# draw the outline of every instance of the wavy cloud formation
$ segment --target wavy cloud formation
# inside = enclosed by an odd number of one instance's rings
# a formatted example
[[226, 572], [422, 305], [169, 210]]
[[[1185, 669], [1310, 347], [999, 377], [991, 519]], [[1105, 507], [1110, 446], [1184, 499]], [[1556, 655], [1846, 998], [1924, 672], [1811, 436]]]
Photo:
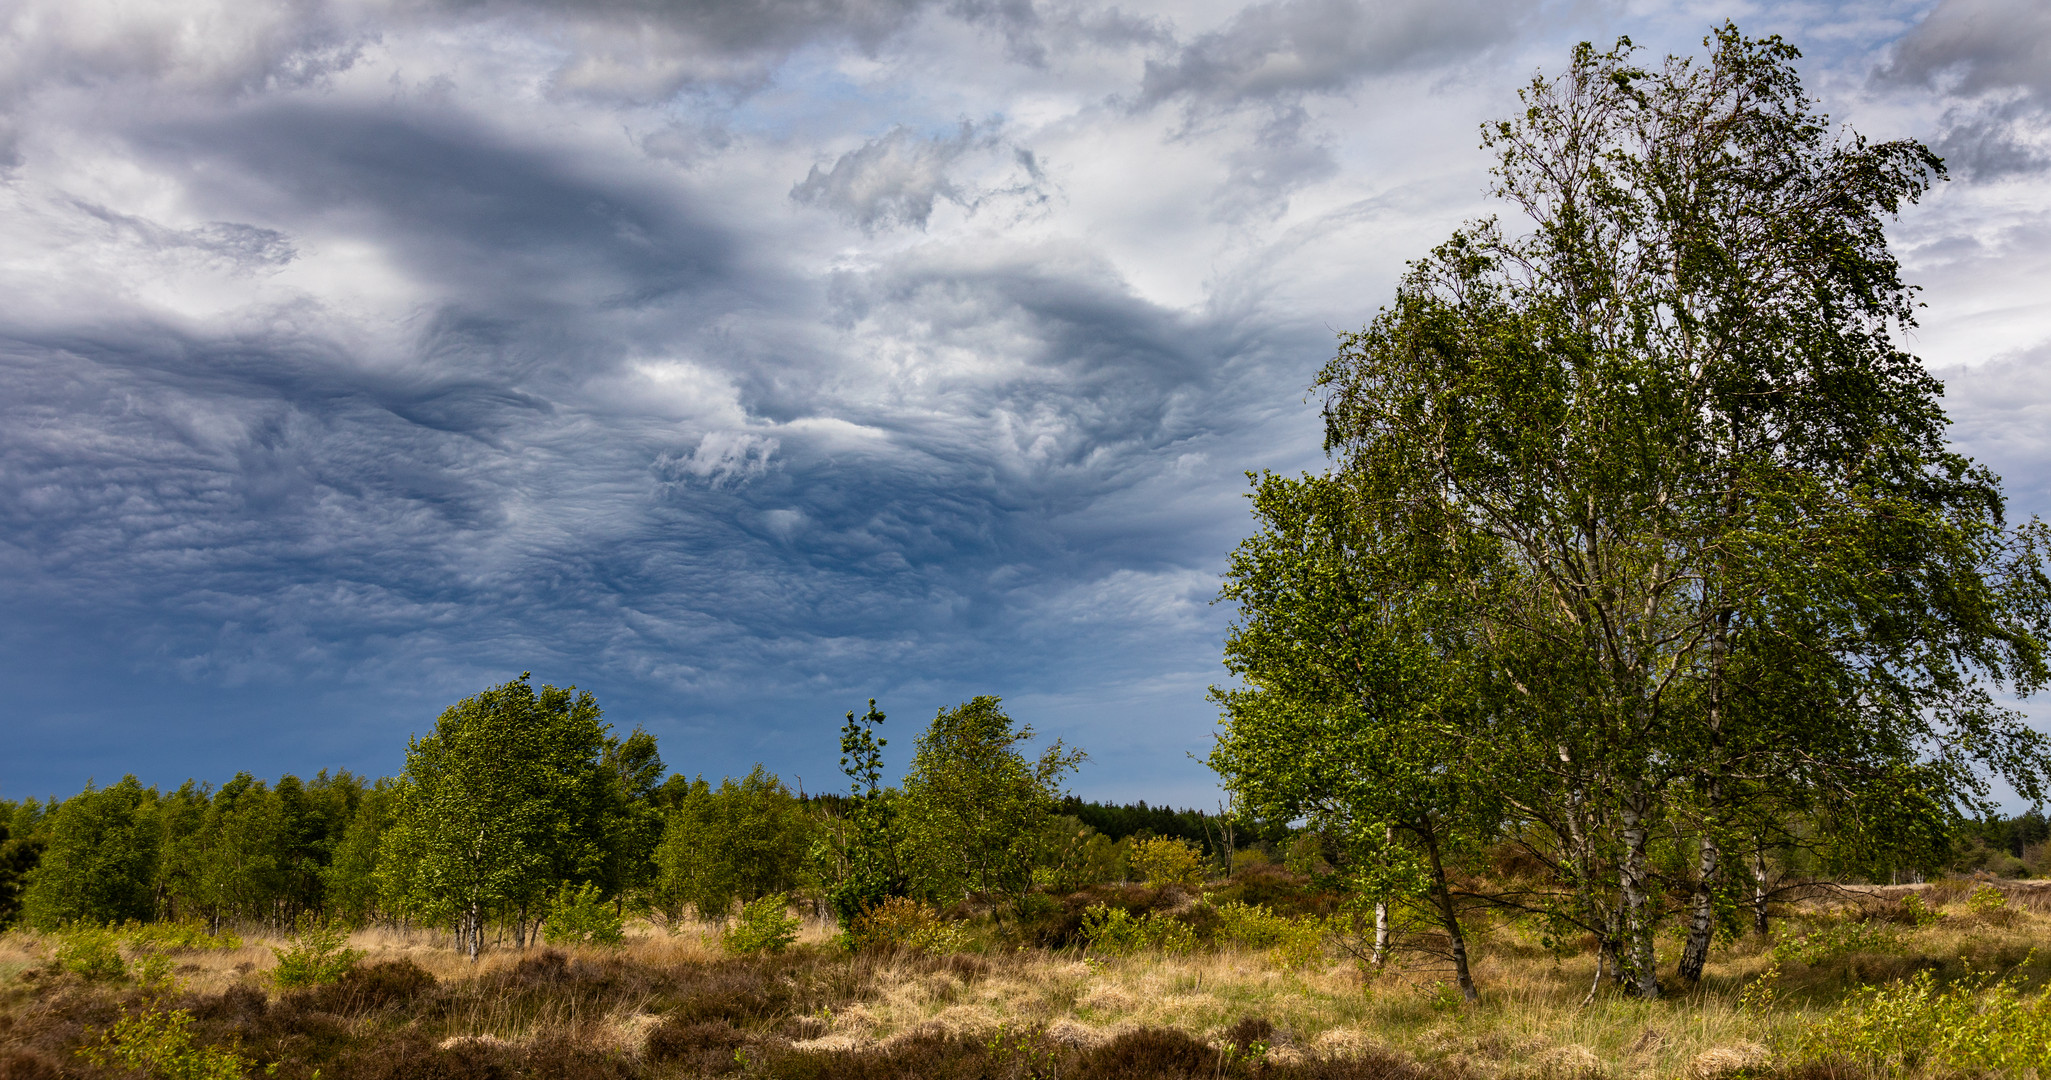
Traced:
[[[1200, 6], [1070, 0], [926, 3], [921, 0], [202, 0], [180, 3], [21, 0], [0, 22], [0, 575], [0, 662], [14, 701], [0, 796], [67, 791], [135, 769], [157, 783], [250, 770], [395, 769], [404, 740], [456, 697], [523, 671], [595, 690], [619, 725], [647, 724], [685, 771], [742, 772], [756, 760], [831, 788], [835, 718], [870, 695], [903, 720], [983, 692], [1094, 753], [1087, 792], [1209, 803], [1209, 777], [1185, 755], [1206, 746], [1224, 611], [1207, 604], [1244, 519], [1244, 470], [1317, 468], [1319, 427], [1304, 390], [1339, 328], [1367, 320], [1403, 264], [1487, 205], [1474, 125], [1514, 107], [1514, 87], [1581, 38], [1627, 33], [1659, 50], [1691, 48], [1705, 28], [1683, 9], [1623, 15], [1484, 0], [1439, 4], [1285, 0]], [[1817, 77], [1884, 119], [1911, 99], [1969, 177], [1902, 227], [1912, 271], [1933, 282], [1925, 339], [1958, 390], [1962, 437], [2020, 476], [2051, 454], [2025, 431], [2044, 373], [2040, 210], [2042, 103], [2033, 7], [1943, 3], [1920, 24], [1829, 36]], [[1761, 26], [1796, 38], [1836, 23]]]

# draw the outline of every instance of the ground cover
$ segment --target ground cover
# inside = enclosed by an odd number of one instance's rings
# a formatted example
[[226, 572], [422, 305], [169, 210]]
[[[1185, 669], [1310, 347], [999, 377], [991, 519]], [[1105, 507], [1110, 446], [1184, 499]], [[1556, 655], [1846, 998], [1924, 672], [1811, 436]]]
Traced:
[[373, 929], [318, 946], [346, 975], [294, 988], [280, 985], [280, 970], [312, 969], [306, 938], [206, 940], [172, 934], [0, 935], [0, 1077], [102, 1076], [355, 1078], [628, 1077], [1375, 1077], [1408, 1078], [2034, 1076], [2051, 1073], [2051, 957], [2037, 952], [2051, 926], [2051, 890], [1947, 883], [1928, 887], [1829, 891], [1793, 907], [1769, 935], [1722, 940], [1701, 985], [1647, 1002], [1595, 981], [1595, 957], [1571, 944], [1547, 948], [1534, 928], [1503, 922], [1476, 936], [1480, 1003], [1466, 1006], [1426, 955], [1417, 954], [1379, 971], [1341, 950], [1291, 951], [1274, 922], [1261, 929], [1190, 890], [1107, 890], [1103, 898], [1146, 907], [1191, 928], [1190, 941], [1172, 948], [1027, 944], [1032, 932], [1060, 939], [1077, 921], [1050, 907], [1035, 925], [977, 922], [948, 937], [955, 954], [900, 947], [850, 953], [827, 924], [809, 921], [781, 954], [732, 955], [713, 926], [633, 924], [623, 945], [487, 949], [475, 963], [454, 953], [446, 933]]

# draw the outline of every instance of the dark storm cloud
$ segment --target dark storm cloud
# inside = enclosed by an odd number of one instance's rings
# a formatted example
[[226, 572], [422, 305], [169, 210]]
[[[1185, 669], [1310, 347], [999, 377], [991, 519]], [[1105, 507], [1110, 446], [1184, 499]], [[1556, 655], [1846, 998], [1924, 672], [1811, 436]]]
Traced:
[[[736, 261], [736, 238], [690, 210], [690, 201], [499, 138], [448, 114], [294, 104], [138, 129], [131, 138], [155, 164], [188, 180], [195, 207], [264, 222], [179, 231], [93, 206], [84, 213], [152, 247], [199, 243], [283, 259], [299, 235], [346, 233], [376, 243], [422, 289], [423, 305], [396, 366], [359, 354], [316, 319], [282, 311], [263, 332], [213, 337], [130, 314], [77, 311], [66, 328], [9, 326], [8, 536], [37, 581], [78, 606], [154, 615], [140, 636], [158, 661], [191, 678], [250, 680], [390, 663], [372, 638], [451, 663], [481, 648], [633, 671], [703, 693], [732, 688], [784, 667], [795, 681], [842, 685], [890, 658], [936, 677], [990, 670], [993, 633], [1022, 672], [1047, 662], [1023, 630], [1050, 585], [1189, 558], [1193, 532], [1108, 521], [1092, 501], [1159, 472], [1158, 453], [1211, 439], [1233, 410], [1217, 401], [1219, 360], [1247, 343], [1233, 327], [1173, 314], [1133, 296], [1111, 267], [1080, 249], [922, 254], [833, 279], [831, 308], [808, 309], [807, 291]], [[592, 395], [593, 381], [618, 377], [637, 340], [680, 346], [731, 383], [757, 430], [672, 424]], [[842, 369], [832, 353], [777, 349], [728, 318], [746, 307], [762, 318], [827, 320], [908, 358], [918, 385]], [[868, 443], [837, 445], [802, 426], [820, 418], [875, 432]]]
[[1945, 0], [1899, 42], [1891, 59], [1877, 74], [1882, 82], [1932, 87], [1962, 101], [1945, 112], [1933, 146], [1956, 172], [1969, 177], [1990, 178], [2039, 172], [2051, 163], [2051, 72], [2051, 9], [2033, 0]]
[[2051, 97], [2051, 9], [2035, 0], [1945, 0], [1901, 40], [1890, 64], [1882, 70], [1885, 78], [1941, 85], [1954, 93], [1965, 95], [2020, 87], [2041, 98]]
[[[1158, 15], [1085, 0], [592, 0], [19, 0], [28, 16], [0, 28], [0, 105], [21, 137], [0, 209], [0, 534], [0, 667], [38, 740], [22, 757], [65, 764], [65, 788], [161, 757], [181, 772], [354, 763], [390, 770], [404, 739], [455, 697], [519, 673], [596, 688], [616, 721], [655, 726], [674, 765], [741, 772], [756, 759], [825, 787], [837, 714], [876, 693], [907, 727], [925, 710], [985, 691], [1039, 702], [1041, 729], [1092, 724], [1088, 744], [1130, 748], [1104, 794], [1159, 796], [1127, 781], [1183, 768], [1208, 731], [1222, 609], [1206, 606], [1244, 517], [1242, 469], [1315, 467], [1317, 422], [1303, 388], [1331, 347], [1329, 325], [1358, 325], [1395, 272], [1474, 207], [1473, 108], [1513, 108], [1514, 76], [1465, 79], [1542, 21], [1516, 0], [1282, 1]], [[2039, 92], [2006, 76], [1956, 101], [1961, 115]], [[2015, 169], [1992, 127], [1975, 169]]]
[[[309, 106], [244, 110], [199, 122], [147, 125], [132, 136], [147, 153], [194, 178], [192, 194], [201, 203], [310, 224], [328, 223], [370, 233], [403, 255], [409, 267], [435, 288], [532, 314], [536, 302], [556, 306], [645, 304], [731, 280], [733, 269], [725, 237], [691, 217], [674, 196], [581, 174], [563, 155], [493, 141], [459, 115]], [[490, 325], [453, 319], [438, 330], [447, 338], [492, 334]]]

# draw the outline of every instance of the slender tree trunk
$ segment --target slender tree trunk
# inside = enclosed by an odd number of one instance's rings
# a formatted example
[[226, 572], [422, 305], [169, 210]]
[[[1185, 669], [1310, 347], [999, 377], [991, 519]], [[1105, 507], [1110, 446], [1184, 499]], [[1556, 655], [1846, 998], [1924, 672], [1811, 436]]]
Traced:
[[1624, 850], [1620, 876], [1625, 906], [1625, 929], [1624, 958], [1636, 995], [1646, 999], [1656, 999], [1660, 993], [1656, 970], [1654, 907], [1656, 899], [1651, 895], [1647, 854], [1649, 839], [1648, 811], [1642, 792], [1634, 792], [1626, 801], [1622, 814]]
[[[1388, 957], [1392, 934], [1390, 904], [1384, 897], [1375, 904], [1375, 934], [1372, 961], [1377, 966], [1384, 964]], [[1385, 840], [1390, 844], [1394, 843], [1394, 825], [1387, 826]]]
[[1444, 871], [1434, 828], [1427, 818], [1419, 832], [1428, 853], [1436, 903], [1442, 926], [1449, 935], [1452, 960], [1455, 968], [1456, 978], [1464, 1000], [1470, 1004], [1478, 1001], [1478, 994], [1471, 975], [1466, 943]]
[[1753, 869], [1754, 882], [1753, 899], [1753, 920], [1755, 932], [1764, 938], [1769, 932], [1769, 914], [1765, 854], [1763, 846], [1755, 851]]
[[1722, 870], [1720, 849], [1711, 831], [1705, 829], [1701, 842], [1697, 882], [1691, 904], [1692, 910], [1689, 928], [1677, 973], [1683, 982], [1691, 984], [1699, 981], [1706, 966], [1706, 961], [1714, 930], [1714, 890]]
[[1704, 970], [1714, 928], [1714, 896], [1722, 871], [1722, 855], [1715, 831], [1720, 799], [1721, 739], [1723, 672], [1727, 654], [1728, 611], [1717, 611], [1710, 651], [1707, 722], [1709, 746], [1700, 788], [1707, 814], [1701, 828], [1697, 881], [1691, 901], [1690, 922], [1678, 968], [1678, 977], [1689, 986], [1699, 981]]
[[468, 916], [470, 931], [468, 947], [468, 958], [473, 962], [478, 960], [482, 927], [481, 905], [473, 900]]

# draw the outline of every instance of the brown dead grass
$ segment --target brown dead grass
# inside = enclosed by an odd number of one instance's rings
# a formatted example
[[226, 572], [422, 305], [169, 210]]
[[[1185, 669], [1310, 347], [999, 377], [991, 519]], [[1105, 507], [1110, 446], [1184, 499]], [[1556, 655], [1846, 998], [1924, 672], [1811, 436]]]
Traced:
[[[1924, 891], [1945, 915], [1935, 926], [1915, 927], [1890, 891], [1819, 899], [1781, 929], [1790, 936], [1861, 918], [1887, 925], [1889, 946], [1779, 967], [1785, 1007], [1767, 1016], [1739, 1009], [1738, 992], [1772, 965], [1768, 943], [1747, 937], [1717, 949], [1705, 984], [1656, 1002], [1635, 1001], [1605, 986], [1586, 1007], [1593, 957], [1553, 957], [1503, 927], [1476, 949], [1481, 1004], [1468, 1008], [1425, 966], [1370, 973], [1351, 963], [1284, 971], [1259, 952], [1233, 949], [1084, 961], [1071, 952], [1026, 949], [940, 958], [913, 953], [848, 957], [830, 947], [831, 927], [808, 923], [798, 948], [779, 958], [726, 956], [710, 927], [673, 934], [640, 924], [622, 949], [493, 949], [474, 963], [450, 950], [446, 934], [373, 929], [350, 937], [366, 959], [349, 981], [319, 990], [282, 993], [269, 980], [274, 941], [251, 936], [239, 950], [179, 954], [179, 1000], [207, 1041], [240, 1045], [283, 1077], [383, 1077], [880, 1076], [1175, 1075], [1292, 1077], [1653, 1078], [1775, 1075], [1771, 1047], [1836, 1003], [1850, 987], [1920, 970], [2017, 969], [2035, 986], [2051, 978], [2051, 960], [2031, 957], [2051, 926], [2033, 891], [2018, 889], [2007, 913], [1971, 915], [1961, 889]], [[50, 940], [18, 931], [0, 936], [0, 1076], [84, 1076], [74, 1049], [141, 1000], [133, 985], [92, 985], [49, 969]]]

